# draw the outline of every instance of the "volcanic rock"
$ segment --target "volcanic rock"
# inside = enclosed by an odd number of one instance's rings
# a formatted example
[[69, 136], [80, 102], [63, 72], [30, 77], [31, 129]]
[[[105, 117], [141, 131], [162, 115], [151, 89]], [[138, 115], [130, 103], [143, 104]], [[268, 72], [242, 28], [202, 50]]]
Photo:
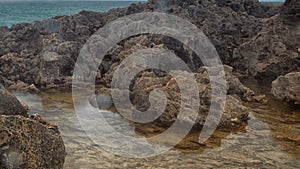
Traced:
[[28, 118], [20, 116], [8, 116], [0, 115], [0, 168], [8, 169], [11, 168], [45, 168], [62, 169], [64, 161], [66, 154], [64, 144], [59, 132], [58, 133], [57, 127], [52, 125]]

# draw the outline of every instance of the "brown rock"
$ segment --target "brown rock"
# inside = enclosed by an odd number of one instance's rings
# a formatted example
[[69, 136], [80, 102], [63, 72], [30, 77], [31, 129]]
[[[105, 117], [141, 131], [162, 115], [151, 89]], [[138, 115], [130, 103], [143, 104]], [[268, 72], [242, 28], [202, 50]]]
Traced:
[[[151, 105], [149, 101], [149, 94], [156, 89], [163, 91], [167, 99], [166, 108], [162, 114], [154, 123], [160, 126], [167, 126], [172, 124], [177, 118], [181, 105], [181, 100], [188, 100], [194, 98], [183, 98], [180, 91], [175, 78], [172, 77], [163, 73], [150, 71], [150, 72], [145, 71], [136, 77], [130, 89], [130, 98], [133, 105], [140, 113], [141, 118], [147, 115], [143, 114], [143, 112], [148, 111]], [[225, 111], [218, 126], [227, 128], [233, 125], [239, 125], [248, 119], [249, 109], [244, 107], [241, 100], [249, 100], [255, 96], [254, 92], [242, 85], [240, 81], [230, 73], [232, 68], [225, 66], [225, 70], [230, 72], [226, 72], [228, 80], [227, 86], [223, 86], [228, 89], [227, 101], [225, 107]], [[198, 119], [195, 126], [202, 127], [204, 124], [210, 107], [211, 95], [211, 91], [210, 80], [204, 67], [194, 74], [194, 75], [198, 84], [200, 97], [200, 107], [198, 113]], [[193, 119], [190, 119], [193, 117], [186, 117], [184, 121], [186, 123], [191, 123]], [[101, 88], [97, 93], [107, 93], [108, 89]], [[160, 98], [160, 93], [151, 93], [156, 99]], [[130, 114], [131, 110], [121, 110], [124, 112]], [[152, 106], [156, 107], [156, 101], [154, 101]], [[140, 115], [135, 114], [136, 118]], [[221, 88], [222, 86], [217, 86]]]
[[62, 138], [57, 130], [47, 127], [47, 124], [43, 124], [38, 121], [20, 116], [5, 116], [1, 115], [0, 118], [0, 166], [6, 168], [43, 168], [62, 169], [64, 161], [66, 154], [65, 149]]

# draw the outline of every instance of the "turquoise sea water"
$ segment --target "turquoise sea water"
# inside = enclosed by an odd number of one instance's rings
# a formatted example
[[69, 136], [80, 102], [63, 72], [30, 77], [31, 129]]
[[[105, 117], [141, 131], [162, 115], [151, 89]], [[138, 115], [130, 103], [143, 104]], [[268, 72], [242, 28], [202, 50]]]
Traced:
[[75, 14], [82, 10], [102, 12], [108, 11], [110, 9], [120, 7], [124, 7], [128, 6], [135, 1], [37, 1], [30, 1], [32, 2], [24, 1], [17, 1], [19, 2], [8, 1], [2, 2], [0, 0], [0, 26], [11, 26], [14, 24], [22, 22], [30, 22], [38, 20], [42, 20], [48, 18], [60, 15], [70, 15]]

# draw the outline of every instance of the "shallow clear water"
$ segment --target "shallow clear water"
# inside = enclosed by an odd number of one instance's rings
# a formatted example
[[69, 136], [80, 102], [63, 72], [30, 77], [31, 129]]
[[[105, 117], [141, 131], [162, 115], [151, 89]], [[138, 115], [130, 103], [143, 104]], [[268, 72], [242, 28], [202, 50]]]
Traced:
[[83, 1], [8, 1], [4, 1], [4, 2], [0, 0], [0, 26], [11, 26], [16, 23], [37, 21], [38, 20], [42, 20], [56, 16], [65, 15], [72, 15], [77, 13], [80, 11], [85, 10], [99, 12], [105, 12], [112, 8], [125, 7], [129, 5], [135, 1], [125, 1]]
[[[24, 103], [28, 104], [32, 108], [31, 113], [40, 113], [44, 119], [59, 126], [66, 148], [68, 154], [66, 158], [65, 168], [69, 169], [104, 168], [190, 168], [241, 167], [286, 168], [296, 168], [300, 166], [300, 112], [299, 108], [289, 106], [275, 100], [268, 96], [269, 102], [267, 105], [256, 105], [254, 104], [248, 105], [254, 107], [254, 112], [250, 114], [250, 119], [246, 125], [240, 129], [230, 132], [225, 130], [216, 131], [210, 140], [203, 145], [196, 144], [199, 133], [193, 132], [183, 141], [177, 147], [166, 153], [158, 156], [144, 159], [134, 159], [119, 157], [106, 152], [90, 140], [81, 127], [73, 109], [72, 96], [70, 91], [61, 92], [59, 91], [48, 91], [38, 94], [22, 93], [16, 92], [17, 97]], [[106, 112], [106, 119], [114, 123], [110, 123], [119, 130], [132, 135], [132, 132], [139, 133], [139, 130], [132, 125], [125, 119], [114, 113]], [[257, 92], [270, 89], [256, 87]], [[114, 143], [107, 141], [107, 144], [113, 145]]]

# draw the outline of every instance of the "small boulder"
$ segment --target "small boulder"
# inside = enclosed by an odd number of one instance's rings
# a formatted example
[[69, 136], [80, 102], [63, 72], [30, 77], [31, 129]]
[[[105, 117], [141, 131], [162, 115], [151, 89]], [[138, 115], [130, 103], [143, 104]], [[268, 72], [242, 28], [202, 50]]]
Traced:
[[282, 100], [289, 102], [293, 102], [296, 104], [300, 104], [300, 72], [293, 72], [295, 73], [290, 73], [284, 76], [279, 76], [276, 80], [272, 82], [272, 92], [275, 97]]

